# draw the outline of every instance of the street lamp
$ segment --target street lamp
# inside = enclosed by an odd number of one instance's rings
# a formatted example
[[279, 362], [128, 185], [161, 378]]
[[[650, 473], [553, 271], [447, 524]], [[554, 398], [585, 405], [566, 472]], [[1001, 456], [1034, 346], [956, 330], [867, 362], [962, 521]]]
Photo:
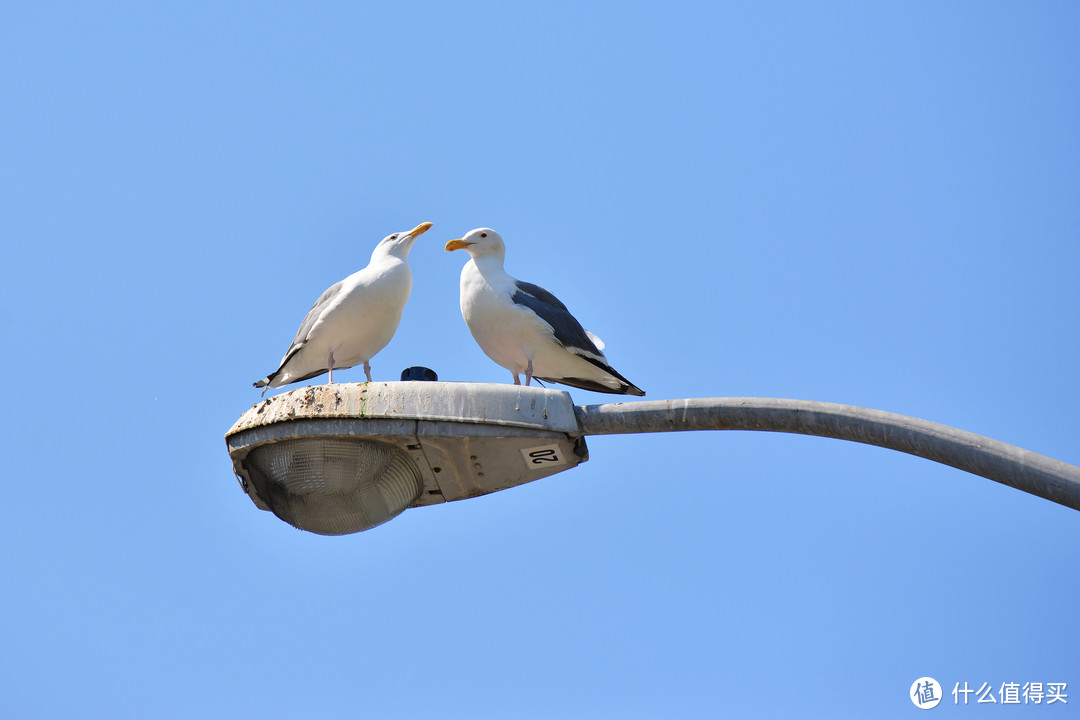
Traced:
[[575, 467], [588, 459], [586, 435], [725, 429], [771, 431], [826, 436], [890, 448], [969, 471], [1080, 511], [1080, 468], [985, 437], [928, 421], [887, 412], [830, 403], [766, 398], [723, 398], [647, 401], [575, 406], [568, 393], [545, 388], [483, 383], [410, 382], [317, 385], [294, 390], [262, 401], [243, 414], [226, 435], [227, 446], [242, 487], [256, 505], [299, 528], [330, 536], [358, 532], [383, 523], [409, 508], [479, 496], [539, 479]]
[[424, 382], [372, 382], [314, 386], [297, 389], [262, 401], [248, 410], [226, 434], [227, 445], [242, 486], [257, 506], [302, 529], [330, 536], [363, 531], [393, 518], [405, 509], [484, 495], [567, 470], [586, 460], [587, 451], [569, 394], [549, 389], [496, 384]]

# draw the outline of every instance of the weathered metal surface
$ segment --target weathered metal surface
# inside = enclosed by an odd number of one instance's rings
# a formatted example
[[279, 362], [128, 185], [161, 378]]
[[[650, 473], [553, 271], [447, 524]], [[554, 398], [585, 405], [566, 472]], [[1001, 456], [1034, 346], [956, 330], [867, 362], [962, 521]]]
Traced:
[[409, 382], [373, 382], [369, 383], [346, 383], [303, 387], [263, 400], [244, 413], [225, 436], [250, 428], [277, 422], [308, 418], [407, 419], [433, 421], [469, 422], [576, 433], [577, 425], [573, 402], [568, 393], [544, 388], [484, 383]]
[[705, 430], [749, 430], [783, 432], [829, 437], [885, 447], [956, 467], [1080, 511], [1080, 468], [1021, 448], [955, 428], [912, 417], [876, 410], [839, 404], [775, 398], [700, 398], [580, 406], [576, 408], [581, 434], [586, 435]]
[[236, 475], [256, 506], [268, 509], [246, 477], [245, 457], [254, 447], [291, 438], [324, 435], [388, 443], [404, 449], [417, 465], [424, 482], [424, 491], [412, 507], [465, 499], [526, 483], [576, 466], [588, 458], [585, 444], [578, 431], [574, 405], [568, 393], [549, 389], [485, 383], [377, 382], [325, 385], [300, 388], [262, 401], [244, 413], [225, 436]]

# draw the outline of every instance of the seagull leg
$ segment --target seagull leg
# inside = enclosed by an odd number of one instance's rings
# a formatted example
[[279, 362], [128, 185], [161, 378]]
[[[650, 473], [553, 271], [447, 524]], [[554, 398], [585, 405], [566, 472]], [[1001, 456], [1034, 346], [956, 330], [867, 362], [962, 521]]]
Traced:
[[531, 358], [529, 358], [527, 366], [525, 373], [526, 377], [525, 385], [528, 386], [530, 385], [533, 374], [533, 363]]
[[370, 370], [370, 365], [368, 361], [365, 361], [363, 368], [368, 382], [372, 382], [372, 378]]
[[329, 380], [329, 384], [333, 384], [332, 374], [333, 370], [334, 364], [333, 352], [331, 351], [328, 358]]
[[520, 378], [518, 374], [518, 373], [513, 373], [514, 381], [513, 385], [521, 385]]

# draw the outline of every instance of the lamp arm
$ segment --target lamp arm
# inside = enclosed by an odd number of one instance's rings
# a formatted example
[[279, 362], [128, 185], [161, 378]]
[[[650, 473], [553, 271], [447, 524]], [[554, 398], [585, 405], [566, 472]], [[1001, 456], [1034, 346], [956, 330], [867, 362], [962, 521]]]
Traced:
[[575, 410], [581, 434], [589, 435], [707, 430], [748, 430], [792, 433], [828, 437], [879, 446], [918, 456], [976, 474], [1080, 511], [1080, 468], [1006, 443], [948, 426], [908, 416], [877, 410], [833, 403], [775, 398], [697, 398], [576, 406]]

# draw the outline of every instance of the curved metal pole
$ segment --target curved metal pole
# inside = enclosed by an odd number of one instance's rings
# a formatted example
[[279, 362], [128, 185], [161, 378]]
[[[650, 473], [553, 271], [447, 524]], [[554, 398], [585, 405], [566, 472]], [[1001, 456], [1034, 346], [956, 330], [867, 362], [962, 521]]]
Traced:
[[748, 430], [782, 432], [829, 437], [885, 447], [918, 456], [976, 474], [1080, 511], [1080, 468], [1021, 448], [948, 426], [912, 417], [871, 409], [831, 403], [775, 398], [702, 398], [575, 406], [581, 432], [587, 435], [704, 430]]

